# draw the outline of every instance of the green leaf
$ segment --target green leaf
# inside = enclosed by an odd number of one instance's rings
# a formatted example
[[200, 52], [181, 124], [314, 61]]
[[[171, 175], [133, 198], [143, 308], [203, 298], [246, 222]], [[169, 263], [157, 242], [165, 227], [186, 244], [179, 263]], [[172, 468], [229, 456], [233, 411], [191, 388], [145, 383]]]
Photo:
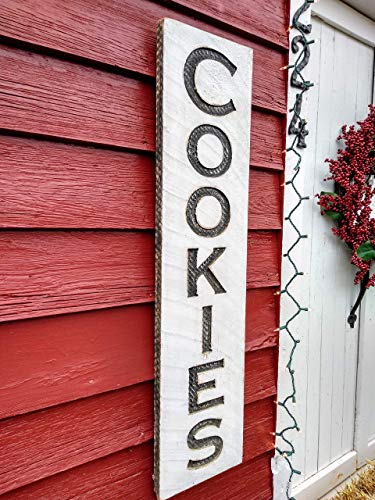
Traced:
[[337, 197], [338, 195], [337, 193], [331, 192], [321, 191], [320, 195], [322, 196], [323, 195], [330, 195], [334, 197]]
[[323, 213], [331, 218], [336, 221], [341, 221], [343, 219], [343, 215], [341, 213], [329, 210], [325, 210], [327, 211], [323, 211], [325, 212]]
[[[325, 213], [326, 214], [335, 220], [341, 220], [342, 217], [341, 214], [340, 214], [336, 212], [327, 210]], [[338, 195], [337, 193], [331, 192], [321, 191], [320, 196], [327, 195], [328, 195], [332, 196], [336, 198]], [[333, 203], [333, 201], [331, 200], [326, 200], [326, 205], [329, 207], [331, 207]]]
[[375, 259], [375, 249], [371, 242], [367, 241], [361, 245], [357, 248], [357, 255], [364, 261], [369, 261], [373, 259]]

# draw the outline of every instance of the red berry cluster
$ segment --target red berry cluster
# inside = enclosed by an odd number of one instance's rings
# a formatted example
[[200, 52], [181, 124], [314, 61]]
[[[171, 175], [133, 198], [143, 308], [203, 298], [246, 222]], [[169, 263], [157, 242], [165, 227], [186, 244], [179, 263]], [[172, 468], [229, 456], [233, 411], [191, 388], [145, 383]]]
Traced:
[[[363, 121], [357, 122], [359, 128], [343, 126], [338, 140], [344, 140], [346, 149], [339, 149], [337, 159], [326, 159], [329, 165], [331, 176], [324, 180], [333, 180], [335, 184], [335, 193], [322, 193], [318, 196], [322, 214], [326, 214], [332, 217], [338, 224], [331, 231], [350, 247], [352, 251], [351, 263], [358, 268], [354, 283], [358, 284], [370, 269], [373, 260], [367, 261], [362, 260], [357, 254], [358, 247], [369, 240], [375, 247], [375, 220], [371, 212], [371, 202], [375, 192], [375, 187], [372, 183], [375, 172], [375, 106], [369, 105], [369, 115]], [[375, 286], [375, 274], [373, 274], [367, 286]]]

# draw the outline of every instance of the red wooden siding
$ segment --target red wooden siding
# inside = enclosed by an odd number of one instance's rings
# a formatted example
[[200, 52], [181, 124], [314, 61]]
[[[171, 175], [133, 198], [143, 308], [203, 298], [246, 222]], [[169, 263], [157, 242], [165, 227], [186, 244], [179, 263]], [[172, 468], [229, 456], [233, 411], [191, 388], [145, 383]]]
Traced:
[[[46, 410], [4, 420], [0, 432], [0, 441], [2, 445], [2, 473], [0, 479], [0, 489], [4, 492], [53, 474], [151, 439], [153, 423], [152, 383], [143, 383], [132, 387], [106, 393], [90, 398], [82, 399], [74, 403], [69, 403]], [[272, 435], [273, 427], [272, 402], [271, 398], [259, 400], [260, 397], [274, 396], [276, 390], [275, 383], [265, 390], [257, 377], [249, 377], [248, 384], [258, 382], [259, 388], [254, 394], [245, 394], [245, 458], [249, 459], [271, 448], [273, 440]]]
[[[126, 490], [126, 500], [153, 499], [152, 466], [152, 447], [150, 443], [146, 443], [133, 448], [129, 448], [64, 472], [21, 488], [3, 496], [3, 500], [26, 500], [47, 498], [52, 494], [54, 500], [67, 500], [73, 498], [111, 500], [123, 497]], [[205, 482], [175, 497], [178, 500], [217, 500], [221, 498], [227, 498], [239, 500], [269, 500], [272, 496], [272, 483], [270, 465], [272, 453], [266, 452], [216, 477], [214, 481]], [[255, 496], [250, 496], [255, 491]]]
[[[154, 301], [154, 238], [152, 233], [138, 232], [48, 231], [1, 231], [0, 236], [0, 275], [8, 277], [0, 282], [0, 321], [59, 314]], [[247, 284], [248, 288], [255, 288], [279, 285], [278, 241], [276, 231], [250, 231], [248, 241], [248, 271]]]
[[[0, 104], [0, 122], [3, 128], [55, 138], [107, 145], [145, 151], [155, 151], [155, 98], [153, 84], [127, 77], [98, 70], [77, 64], [0, 45], [0, 90], [2, 97]], [[253, 166], [282, 168], [282, 134], [281, 117], [272, 114], [257, 111], [252, 114], [252, 140], [250, 161]]]
[[[2, 153], [2, 160], [0, 166], [0, 197], [2, 201], [2, 215], [0, 221], [0, 227], [35, 228], [77, 228], [154, 229], [154, 202], [155, 184], [154, 159], [149, 155], [69, 145], [54, 142], [23, 139], [12, 137], [0, 136], [0, 149]], [[262, 170], [251, 168], [249, 223], [249, 229], [281, 229], [280, 201], [280, 174], [273, 169]], [[126, 198], [131, 198], [133, 203], [123, 203]], [[264, 159], [259, 157], [257, 162], [261, 164]]]
[[[64, 315], [54, 318], [9, 322], [0, 327], [0, 362], [2, 373], [0, 418], [7, 417], [40, 409], [50, 406], [151, 380], [153, 376], [153, 306], [149, 304], [89, 312], [76, 315]], [[272, 349], [263, 348], [276, 346], [274, 303], [273, 288], [252, 290], [247, 293], [247, 341], [246, 346], [247, 353], [246, 375], [250, 382], [245, 391], [269, 390], [267, 384], [274, 388]], [[261, 305], [266, 309], [261, 314], [257, 308]]]
[[246, 337], [244, 463], [176, 497], [180, 500], [232, 498], [238, 500], [267, 500], [272, 497], [270, 461], [274, 444], [278, 308], [277, 290], [280, 283], [280, 255], [286, 75], [281, 69], [287, 58], [287, 0], [188, 0], [151, 1], [147, 0], [43, 0], [3, 0], [0, 12], [0, 197], [1, 203], [0, 226], [0, 427], [0, 491], [4, 499], [25, 500], [112, 499], [153, 500], [152, 469], [152, 418], [154, 253], [155, 50], [157, 21], [164, 17], [174, 18], [254, 48], [253, 104], [251, 138]]
[[266, 2], [254, 1], [250, 6], [248, 0], [236, 0], [234, 9], [232, 2], [219, 2], [216, 0], [169, 0], [173, 3], [188, 7], [208, 17], [214, 21], [218, 21], [236, 28], [250, 34], [256, 35], [272, 43], [287, 47], [287, 35], [285, 30], [286, 10], [282, 2], [275, 0], [270, 0]]
[[[152, 1], [142, 0], [103, 0], [99, 3], [88, 0], [68, 0], [62, 6], [58, 0], [44, 0], [42, 7], [34, 0], [3, 0], [0, 13], [0, 34], [10, 38], [53, 50], [65, 58], [69, 55], [78, 56], [83, 59], [111, 66], [127, 70], [149, 76], [155, 76], [156, 27], [159, 20], [165, 17], [173, 18], [253, 48], [254, 58], [253, 105], [283, 113], [286, 107], [285, 75], [279, 70], [285, 63], [285, 52], [273, 50], [246, 37], [237, 36], [232, 30], [219, 29], [210, 22], [204, 22], [196, 17], [195, 13], [185, 10], [185, 14], [176, 11]], [[254, 20], [251, 26], [259, 26], [254, 16], [255, 12], [263, 16], [264, 6], [262, 0], [242, 0], [243, 7], [246, 7], [250, 19]], [[273, 22], [265, 15], [264, 20], [270, 30], [276, 29], [279, 35], [286, 39], [286, 30], [278, 27], [287, 25], [286, 12], [281, 17], [277, 15], [273, 16]], [[285, 2], [281, 0], [273, 0], [267, 4], [267, 11], [274, 4], [285, 10]], [[238, 0], [231, 3], [232, 16], [226, 16], [230, 23], [236, 13]], [[231, 4], [226, 0], [220, 5]]]

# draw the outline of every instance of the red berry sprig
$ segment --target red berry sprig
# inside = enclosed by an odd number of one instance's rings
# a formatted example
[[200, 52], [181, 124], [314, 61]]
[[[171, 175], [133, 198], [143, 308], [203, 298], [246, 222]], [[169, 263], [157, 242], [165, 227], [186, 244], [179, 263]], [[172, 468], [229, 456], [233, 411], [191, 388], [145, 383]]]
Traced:
[[[355, 285], [361, 282], [375, 260], [375, 220], [372, 216], [371, 203], [375, 192], [375, 188], [372, 184], [375, 173], [375, 106], [369, 105], [369, 115], [363, 121], [357, 122], [358, 128], [353, 125], [349, 127], [346, 125], [342, 127], [342, 131], [337, 140], [344, 140], [346, 149], [339, 149], [337, 159], [327, 159], [331, 176], [324, 180], [333, 180], [335, 184], [335, 193], [323, 192], [318, 196], [322, 214], [330, 216], [337, 223], [331, 230], [352, 249], [351, 263], [358, 268], [354, 281]], [[375, 272], [370, 278], [367, 284], [367, 288], [375, 285]]]

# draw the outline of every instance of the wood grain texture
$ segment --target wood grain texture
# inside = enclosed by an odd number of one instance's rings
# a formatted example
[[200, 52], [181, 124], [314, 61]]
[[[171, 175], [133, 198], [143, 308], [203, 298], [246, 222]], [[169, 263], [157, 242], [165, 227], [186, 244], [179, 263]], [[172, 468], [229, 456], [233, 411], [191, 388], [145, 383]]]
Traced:
[[4, 136], [0, 136], [0, 152], [2, 159], [0, 170], [0, 197], [2, 201], [1, 227], [35, 228], [108, 228], [149, 229], [154, 228], [155, 182], [154, 159], [148, 155], [138, 154], [70, 145], [52, 142]]
[[[70, 145], [52, 142], [4, 136], [0, 136], [0, 152], [2, 159], [0, 167], [0, 196], [2, 203], [0, 227], [13, 228], [81, 228], [154, 229], [155, 185], [155, 172], [153, 159], [147, 155], [138, 154]], [[249, 229], [281, 229], [280, 201], [280, 175], [276, 172], [252, 169], [249, 193]]]
[[[3, 257], [0, 263], [0, 273], [4, 278], [0, 283], [0, 321], [44, 316], [153, 301], [154, 295], [154, 236], [149, 233], [143, 233], [108, 231], [104, 232], [80, 231], [69, 232], [41, 231], [2, 231], [0, 235], [0, 247]], [[254, 288], [277, 286], [279, 282], [278, 232], [273, 231], [250, 231], [248, 242], [248, 274], [247, 287]]]
[[0, 384], [1, 402], [0, 418], [41, 409], [50, 406], [108, 391], [133, 385], [153, 378], [153, 357], [154, 313], [152, 303], [76, 314], [63, 315], [46, 318], [8, 322], [0, 327], [0, 362], [2, 375]]
[[3, 319], [13, 319], [48, 315], [52, 314], [107, 307], [129, 303], [152, 301], [154, 293], [154, 239], [152, 234], [117, 232], [67, 232], [39, 231], [29, 232], [5, 231], [0, 234], [0, 247], [4, 257], [1, 273], [7, 278], [0, 285], [1, 304], [0, 309]]
[[281, 177], [279, 173], [260, 170], [252, 169], [250, 173], [249, 208], [249, 229], [277, 229], [282, 227], [281, 200]]
[[244, 416], [244, 447], [243, 462], [247, 462], [266, 451], [274, 449], [274, 436], [273, 436], [275, 420], [275, 406], [273, 398], [265, 398], [245, 407]]
[[226, 26], [234, 27], [247, 33], [251, 34], [278, 45], [284, 48], [288, 48], [288, 40], [287, 33], [288, 21], [287, 12], [284, 7], [284, 3], [277, 0], [271, 0], [266, 3], [260, 0], [237, 0], [230, 2], [217, 2], [217, 0], [166, 0], [170, 3], [180, 5], [203, 15], [213, 20], [223, 22]]
[[276, 353], [275, 348], [268, 348], [257, 351], [249, 352], [245, 355], [245, 388], [244, 397], [245, 403], [268, 397], [271, 395], [276, 394], [276, 380], [275, 357]]
[[[260, 288], [266, 286], [278, 286], [280, 281], [279, 266], [280, 257], [279, 252], [280, 248], [279, 239], [280, 234], [276, 231], [250, 231], [248, 241], [248, 260], [247, 277], [248, 287], [255, 288]], [[262, 270], [261, 275], [258, 271]]]
[[0, 421], [0, 440], [2, 452], [0, 468], [2, 472], [0, 483], [0, 493], [4, 492], [56, 473], [134, 445], [144, 442], [152, 438], [153, 430], [153, 390], [151, 382], [104, 394], [18, 417]]
[[2, 498], [9, 500], [34, 500], [47, 499], [52, 493], [54, 500], [69, 500], [73, 498], [97, 500], [112, 500], [116, 498], [122, 498], [126, 491], [126, 499], [135, 500], [154, 500], [152, 475], [153, 463], [153, 447], [151, 441], [107, 456], [33, 483], [2, 495]]
[[[143, 382], [153, 378], [153, 343], [154, 329], [153, 304], [144, 304], [44, 318], [7, 322], [0, 327], [0, 363], [2, 375], [0, 379], [1, 403], [0, 418], [33, 411], [54, 405]], [[271, 289], [247, 290], [246, 351], [277, 345], [275, 298]], [[262, 394], [274, 384], [271, 351], [262, 349], [257, 356], [249, 356], [260, 370], [254, 373], [254, 379], [249, 390], [253, 390], [260, 382]], [[263, 371], [267, 372], [267, 383], [262, 382]]]
[[[111, 392], [33, 413], [0, 421], [0, 440], [2, 452], [0, 459], [0, 494], [29, 483], [149, 440], [153, 433], [153, 414], [152, 383], [144, 383], [128, 388]], [[273, 404], [271, 398], [248, 403], [245, 408], [245, 437], [244, 448], [245, 458], [249, 459], [268, 450], [273, 447]], [[259, 395], [254, 393], [253, 398], [258, 399]]]
[[154, 90], [152, 85], [136, 80], [28, 52], [2, 46], [0, 50], [0, 91], [2, 98], [0, 105], [0, 126], [7, 129], [58, 137], [126, 147], [149, 151], [154, 149], [154, 129], [155, 125], [154, 106]]
[[[69, 500], [73, 498], [85, 500], [112, 500], [116, 498], [123, 498], [125, 492], [127, 500], [156, 500], [153, 492], [152, 471], [153, 452], [151, 443], [147, 442], [136, 447], [124, 450], [36, 482], [3, 495], [3, 500], [38, 500], [49, 497], [53, 493], [54, 500]], [[267, 452], [226, 472], [215, 478], [199, 485], [176, 497], [176, 500], [216, 500], [220, 498], [235, 498], [239, 500], [248, 500], [253, 497], [259, 500], [269, 500], [272, 496], [272, 477], [270, 467], [270, 463], [272, 452]]]
[[[8, 130], [78, 141], [108, 145], [145, 151], [155, 151], [155, 102], [154, 89], [152, 84], [49, 57], [11, 48], [0, 46], [0, 93], [2, 97], [0, 104], [0, 127]], [[255, 166], [266, 167], [283, 169], [282, 154], [283, 145], [282, 132], [283, 117], [254, 110], [252, 116], [251, 151], [250, 162]]]
[[[5, 36], [101, 63], [151, 76], [155, 76], [156, 31], [159, 20], [166, 17], [172, 18], [245, 45], [254, 49], [254, 71], [253, 104], [282, 113], [286, 112], [286, 94], [285, 75], [278, 70], [285, 64], [284, 54], [253, 41], [199, 20], [194, 16], [175, 11], [165, 5], [158, 5], [154, 2], [143, 0], [102, 0], [100, 4], [87, 0], [71, 0], [64, 2], [49, 0], [38, 2], [30, 0], [3, 0], [0, 16], [0, 33]], [[283, 25], [284, 16], [278, 15], [284, 4], [278, 0], [272, 0], [268, 4], [254, 9], [247, 7], [246, 25], [257, 27], [266, 25], [280, 31], [280, 35], [286, 40], [286, 32]], [[264, 19], [260, 24], [254, 15], [256, 13]], [[242, 8], [246, 7], [246, 0], [242, 0]], [[267, 9], [267, 14], [263, 16], [264, 9]], [[274, 9], [275, 3], [279, 6]]]
[[262, 289], [253, 289], [247, 292], [246, 319], [246, 350], [253, 350], [277, 345], [278, 337], [278, 332], [275, 331], [279, 324], [278, 309], [278, 299], [275, 295], [275, 289], [271, 288], [266, 288]]
[[[44, 348], [40, 344], [32, 349], [27, 360], [26, 349], [30, 343], [24, 347], [7, 346], [15, 350], [7, 350], [1, 359], [4, 370], [4, 380], [1, 384], [2, 402], [0, 418], [3, 418], [41, 409], [46, 407], [113, 390], [120, 387], [124, 388], [137, 382], [150, 381], [153, 377], [153, 365], [148, 361], [152, 354], [152, 348], [147, 356], [146, 348], [140, 356], [138, 353], [140, 367], [129, 363], [136, 361], [133, 357], [122, 350], [101, 362], [104, 366], [100, 369], [98, 361], [96, 370], [90, 368], [95, 365], [99, 350], [95, 348], [97, 341], [78, 345], [82, 352], [81, 357], [76, 354], [72, 348], [66, 348], [66, 359], [58, 363], [53, 356], [53, 346], [56, 342], [49, 348]], [[268, 397], [276, 392], [276, 382], [274, 366], [274, 351], [270, 348], [247, 353], [245, 357], [245, 402], [249, 403], [257, 399]], [[46, 350], [49, 355], [30, 358], [38, 350], [42, 352]], [[90, 349], [95, 350], [93, 355], [89, 356], [90, 343], [95, 345]], [[13, 330], [7, 331], [4, 324], [4, 333], [9, 335]], [[72, 351], [75, 355], [70, 361], [68, 357]], [[5, 372], [8, 367], [10, 373]], [[40, 366], [35, 368], [39, 361]], [[10, 362], [5, 358], [10, 357]], [[14, 365], [16, 359], [18, 364]]]

